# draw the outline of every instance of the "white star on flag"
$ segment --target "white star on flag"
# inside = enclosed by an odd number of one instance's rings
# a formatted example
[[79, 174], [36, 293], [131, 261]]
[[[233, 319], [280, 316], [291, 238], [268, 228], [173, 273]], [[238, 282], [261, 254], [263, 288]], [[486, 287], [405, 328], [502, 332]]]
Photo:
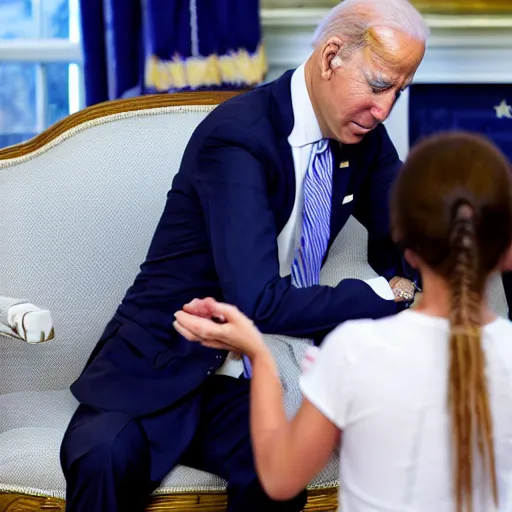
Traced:
[[507, 104], [507, 102], [504, 98], [499, 105], [493, 107], [495, 108], [497, 118], [503, 118], [503, 117], [512, 119], [512, 106]]

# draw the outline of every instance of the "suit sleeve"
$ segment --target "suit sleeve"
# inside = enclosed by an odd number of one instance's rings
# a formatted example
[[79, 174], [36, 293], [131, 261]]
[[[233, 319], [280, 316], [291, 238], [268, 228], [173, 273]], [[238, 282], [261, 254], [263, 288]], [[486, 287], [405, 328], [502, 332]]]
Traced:
[[502, 278], [508, 309], [508, 316], [509, 320], [512, 320], [512, 272], [507, 272], [502, 274]]
[[364, 281], [348, 279], [341, 282], [337, 287], [317, 286], [299, 289], [291, 285], [290, 277], [280, 278], [275, 221], [269, 202], [271, 174], [267, 175], [259, 148], [245, 127], [234, 129], [232, 125], [230, 136], [210, 135], [198, 156], [195, 180], [198, 194], [203, 210], [215, 265], [225, 301], [234, 304], [252, 319], [263, 332], [302, 337], [321, 337], [345, 320], [355, 318], [377, 318], [394, 313], [396, 309], [393, 301], [382, 300]]
[[418, 276], [406, 262], [402, 252], [392, 240], [390, 221], [390, 195], [392, 186], [402, 164], [395, 148], [384, 126], [380, 125], [376, 132], [378, 148], [373, 165], [365, 180], [356, 208], [355, 217], [368, 229], [368, 261], [377, 273], [388, 280], [395, 276], [407, 277], [417, 282]]

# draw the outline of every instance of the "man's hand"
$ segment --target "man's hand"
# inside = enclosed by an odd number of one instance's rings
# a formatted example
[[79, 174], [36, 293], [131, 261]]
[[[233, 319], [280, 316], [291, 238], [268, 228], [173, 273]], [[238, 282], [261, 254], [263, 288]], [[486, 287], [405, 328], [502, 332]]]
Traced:
[[201, 343], [203, 346], [245, 354], [251, 359], [258, 353], [268, 351], [261, 334], [249, 318], [232, 305], [220, 303], [211, 298], [203, 299], [197, 299], [184, 306], [183, 310], [175, 312], [174, 328], [189, 341]]
[[411, 281], [403, 277], [395, 276], [389, 282], [389, 284], [395, 297], [395, 302], [400, 302], [409, 301], [414, 299], [416, 288], [415, 284]]
[[[202, 299], [194, 299], [189, 303], [185, 304], [182, 310], [189, 314], [205, 318], [212, 318], [216, 310], [217, 302], [212, 298], [208, 298]], [[221, 323], [224, 322], [224, 318], [217, 318]]]

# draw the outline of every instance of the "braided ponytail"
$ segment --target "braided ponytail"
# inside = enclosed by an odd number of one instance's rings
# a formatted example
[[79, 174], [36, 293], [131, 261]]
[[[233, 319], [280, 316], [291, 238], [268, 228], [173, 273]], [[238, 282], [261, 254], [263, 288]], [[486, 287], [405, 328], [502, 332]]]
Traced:
[[451, 299], [450, 365], [449, 378], [449, 404], [451, 415], [454, 452], [455, 489], [457, 512], [471, 512], [473, 508], [472, 490], [473, 484], [473, 449], [476, 443], [489, 475], [495, 503], [497, 504], [497, 489], [491, 415], [485, 373], [484, 355], [481, 344], [481, 305], [483, 290], [482, 276], [480, 276], [480, 257], [476, 235], [474, 210], [468, 203], [462, 202], [455, 205], [451, 230], [450, 245], [453, 263], [450, 275]]

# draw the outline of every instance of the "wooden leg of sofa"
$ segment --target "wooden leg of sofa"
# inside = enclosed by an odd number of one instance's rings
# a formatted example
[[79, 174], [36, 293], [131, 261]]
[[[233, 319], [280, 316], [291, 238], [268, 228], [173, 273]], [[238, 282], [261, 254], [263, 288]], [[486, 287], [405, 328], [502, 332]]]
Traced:
[[[191, 492], [189, 493], [179, 493], [156, 495], [151, 497], [146, 512], [225, 512], [226, 506], [226, 494], [222, 492], [210, 492], [198, 493]], [[0, 512], [65, 512], [65, 501], [61, 499], [12, 493], [0, 492]], [[337, 489], [317, 489], [309, 490], [307, 504], [303, 512], [337, 512]]]
[[[182, 493], [154, 495], [145, 511], [148, 512], [183, 512], [187, 511], [216, 512], [225, 512], [227, 500], [225, 492], [213, 492], [195, 493], [191, 492], [189, 493]], [[337, 512], [338, 508], [338, 488], [330, 488], [328, 489], [313, 489], [308, 491], [308, 500], [303, 512]]]
[[14, 493], [6, 493], [0, 492], [0, 512], [38, 512], [42, 511], [49, 512], [65, 512], [65, 501], [60, 499], [46, 497], [32, 496]]

